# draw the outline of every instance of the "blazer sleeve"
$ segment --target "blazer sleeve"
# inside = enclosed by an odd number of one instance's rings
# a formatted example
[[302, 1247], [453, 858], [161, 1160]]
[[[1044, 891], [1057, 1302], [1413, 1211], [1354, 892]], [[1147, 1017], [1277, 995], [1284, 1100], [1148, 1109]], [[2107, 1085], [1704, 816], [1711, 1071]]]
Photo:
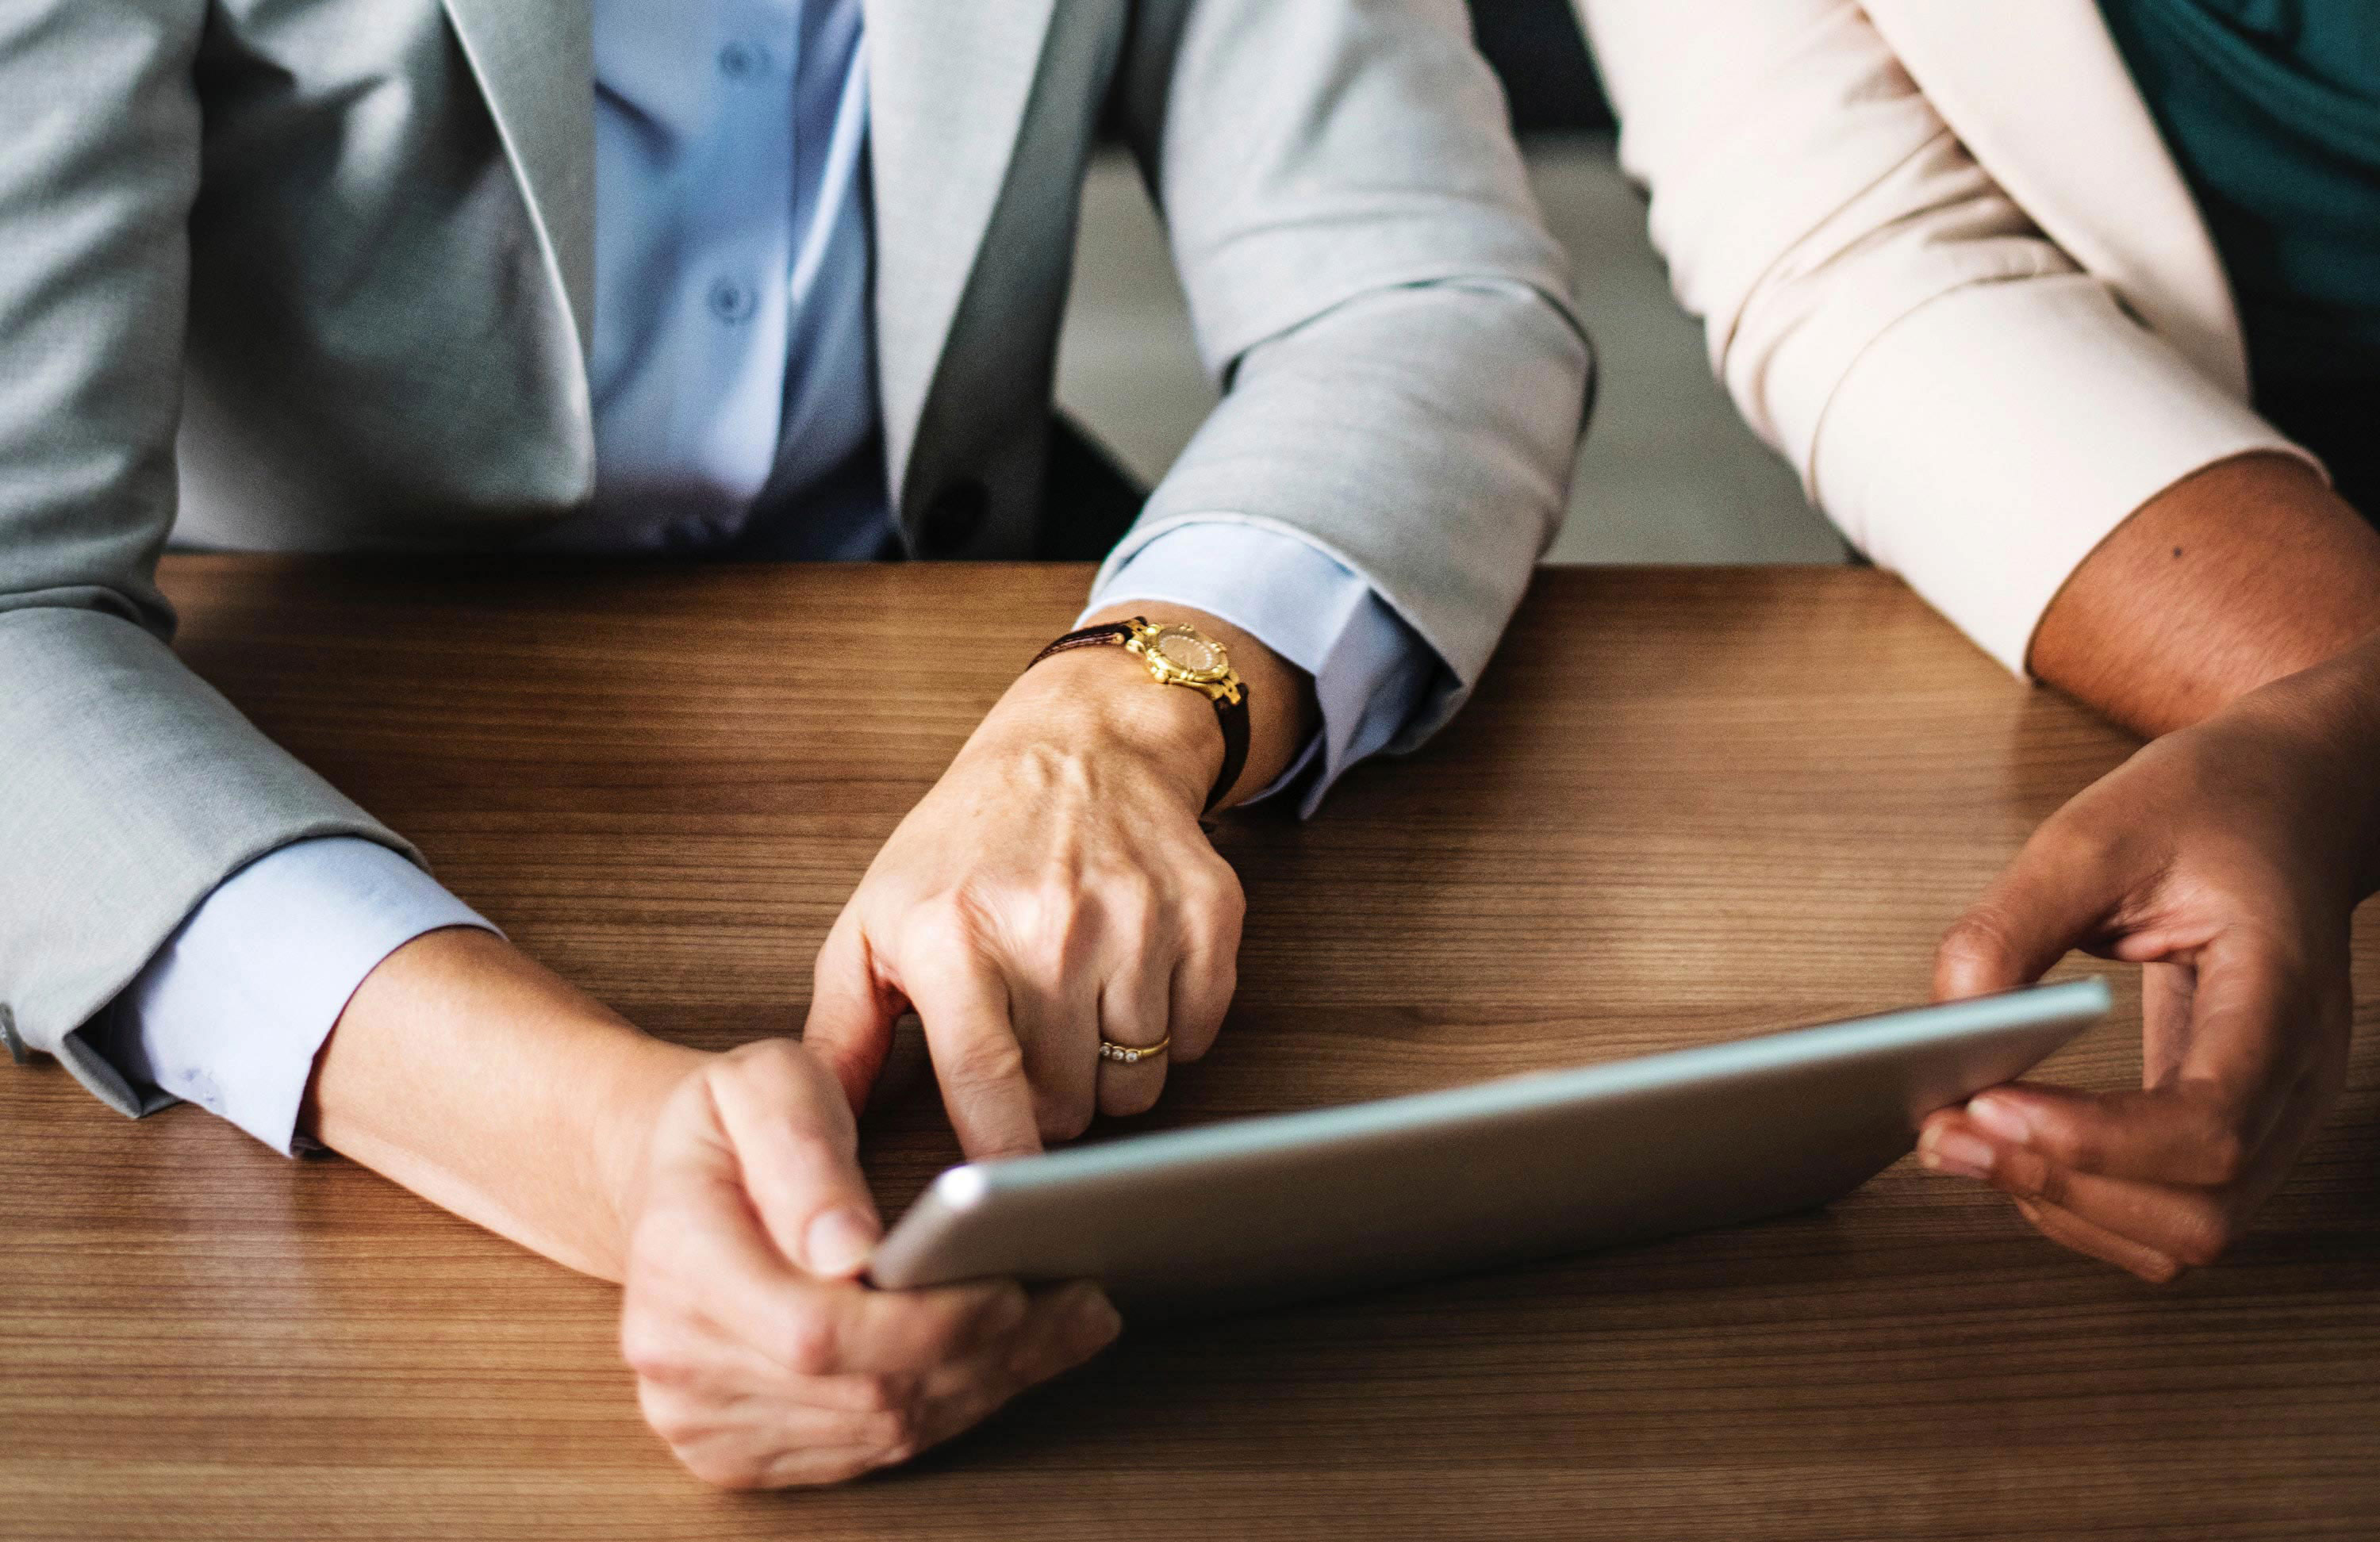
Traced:
[[2044, 236], [1965, 150], [1854, 0], [1577, 0], [1621, 122], [1622, 164], [1650, 189], [1650, 229], [1682, 304], [1705, 322], [1712, 367], [1754, 430], [1797, 467], [1806, 492], [1877, 565], [1894, 570], [2009, 668], [2022, 672], [2034, 627], [2069, 576], [2134, 509], [2197, 468], [2252, 449], [2303, 453], [2123, 309], [2113, 292]]
[[91, 1089], [129, 1112], [140, 1103], [120, 1075], [75, 1035], [133, 977], [186, 915], [225, 877], [262, 853], [311, 835], [357, 834], [411, 855], [403, 843], [264, 737], [168, 650], [174, 616], [152, 579], [173, 517], [188, 262], [186, 229], [199, 186], [201, 121], [192, 77], [209, 9], [205, 0], [29, 0], [0, 13], [0, 1027], [10, 1047], [58, 1054]]
[[1163, 211], [1203, 358], [1224, 396], [1107, 563], [1101, 583], [1170, 528], [1221, 516], [1280, 529], [1320, 549], [1363, 578], [1445, 665], [1390, 748], [1410, 747], [1446, 720], [1476, 680], [1560, 519], [1583, 419], [1591, 357], [1570, 297], [1566, 259], [1540, 225], [1494, 79], [1473, 47], [1461, 0], [1163, 0], [1139, 6], [1118, 78], [1117, 115]]

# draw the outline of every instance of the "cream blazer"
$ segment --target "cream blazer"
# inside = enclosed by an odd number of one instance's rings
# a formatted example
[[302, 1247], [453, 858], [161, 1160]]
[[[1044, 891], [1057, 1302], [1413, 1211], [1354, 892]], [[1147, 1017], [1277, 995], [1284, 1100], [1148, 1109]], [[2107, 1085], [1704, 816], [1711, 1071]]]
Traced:
[[2092, 0], [1577, 0], [1621, 122], [1622, 164], [1650, 189], [1650, 229], [1682, 303], [1706, 322], [1712, 365], [1752, 427], [1798, 468], [1807, 494], [1877, 565], [1896, 571], [1998, 660], [2022, 672], [2036, 624], [2068, 577], [2131, 511], [2192, 471], [2247, 450], [2270, 449], [2311, 458], [2251, 409], [2241, 331], [2216, 248]]

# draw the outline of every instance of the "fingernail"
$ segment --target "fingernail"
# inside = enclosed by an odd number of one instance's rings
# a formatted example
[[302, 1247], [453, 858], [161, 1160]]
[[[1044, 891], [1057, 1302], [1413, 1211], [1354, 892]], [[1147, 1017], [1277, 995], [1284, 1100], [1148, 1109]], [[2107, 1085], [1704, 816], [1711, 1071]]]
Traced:
[[1931, 1134], [1921, 1143], [1920, 1160], [1927, 1169], [1977, 1178], [1987, 1177], [1997, 1155], [1991, 1146], [1980, 1138], [1965, 1132], [1953, 1129]]
[[822, 1277], [836, 1278], [854, 1274], [867, 1262], [880, 1233], [874, 1219], [852, 1207], [833, 1208], [815, 1218], [808, 1227], [804, 1241], [810, 1271]]
[[2033, 1134], [2029, 1115], [2013, 1100], [1986, 1093], [1972, 1099], [1964, 1110], [1969, 1118], [1990, 1134], [2012, 1144], [2028, 1145]]

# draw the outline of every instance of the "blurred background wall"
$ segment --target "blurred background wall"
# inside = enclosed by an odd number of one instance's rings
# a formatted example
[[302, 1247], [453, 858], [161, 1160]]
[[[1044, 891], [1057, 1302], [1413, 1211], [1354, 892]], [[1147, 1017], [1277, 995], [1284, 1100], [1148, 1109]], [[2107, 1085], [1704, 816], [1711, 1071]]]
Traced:
[[[1567, 0], [1471, 0], [1477, 40], [1502, 79], [1547, 223], [1574, 261], [1579, 301], [1598, 349], [1597, 411], [1582, 452], [1568, 524], [1548, 562], [1840, 562], [1845, 548], [1822, 517], [1807, 506], [1790, 470], [1748, 433], [1709, 373], [1700, 328], [1675, 308], [1662, 265], [1645, 238], [1643, 200], [1617, 171], [1612, 124]], [[1129, 160], [1111, 152], [1096, 165], [1087, 193], [1075, 288], [1060, 362], [1060, 401], [1148, 482], [1160, 478], [1212, 405], [1160, 227]]]

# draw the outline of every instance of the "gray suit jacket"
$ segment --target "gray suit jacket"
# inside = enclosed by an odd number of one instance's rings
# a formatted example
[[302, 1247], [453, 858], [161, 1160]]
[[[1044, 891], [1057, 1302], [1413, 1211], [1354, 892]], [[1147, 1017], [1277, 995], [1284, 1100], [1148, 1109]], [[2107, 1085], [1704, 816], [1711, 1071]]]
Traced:
[[[152, 566], [168, 536], [227, 547], [407, 551], [498, 546], [533, 533], [586, 502], [595, 468], [586, 370], [593, 226], [590, 26], [583, 0], [0, 0], [0, 1038], [62, 1057], [100, 1095], [129, 1110], [135, 1097], [74, 1031], [115, 995], [198, 902], [245, 862], [306, 837], [350, 833], [411, 848], [261, 735], [176, 661]], [[1441, 722], [1483, 666], [1559, 517], [1589, 360], [1459, 0], [872, 0], [868, 6], [878, 346], [889, 471], [903, 535], [921, 555], [990, 558], [1033, 552], [1052, 364], [1085, 158], [1103, 113], [1123, 129], [1161, 200], [1206, 358], [1229, 393], [1111, 560], [1190, 516], [1225, 516], [1293, 531], [1362, 573], [1450, 666], [1413, 739]]]

